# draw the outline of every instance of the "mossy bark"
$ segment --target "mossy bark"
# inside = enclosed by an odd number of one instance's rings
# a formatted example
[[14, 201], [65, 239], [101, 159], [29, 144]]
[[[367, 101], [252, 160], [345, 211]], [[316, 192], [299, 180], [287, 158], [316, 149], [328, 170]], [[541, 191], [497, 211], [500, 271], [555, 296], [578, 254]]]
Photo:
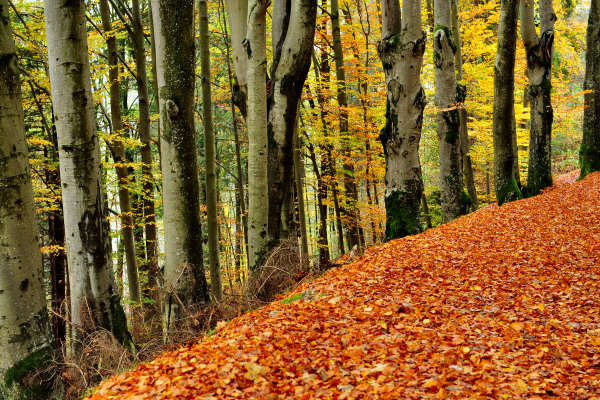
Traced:
[[592, 0], [589, 15], [587, 33], [586, 68], [584, 87], [586, 92], [584, 100], [585, 106], [584, 110], [583, 135], [580, 151], [580, 177], [583, 178], [588, 174], [595, 171], [600, 171], [600, 0]]
[[527, 196], [539, 194], [544, 188], [552, 185], [551, 157], [551, 142], [553, 115], [553, 110], [551, 100], [551, 87], [554, 29], [554, 24], [556, 17], [553, 11], [552, 0], [540, 0], [539, 4], [540, 30], [540, 36], [536, 32], [534, 18], [533, 1], [521, 0], [520, 8], [521, 32], [526, 51], [527, 61], [527, 74], [529, 81], [528, 97], [530, 110], [529, 159], [527, 185]]
[[157, 75], [160, 101], [161, 147], [162, 162], [165, 240], [165, 278], [167, 287], [174, 292], [164, 304], [167, 318], [178, 317], [183, 310], [179, 307], [180, 301], [185, 305], [196, 304], [205, 304], [209, 302], [209, 294], [204, 269], [203, 260], [197, 160], [196, 133], [194, 122], [195, 56], [194, 19], [194, 0], [152, 0], [153, 18], [157, 59]]
[[498, 40], [494, 79], [493, 130], [494, 154], [494, 178], [497, 203], [501, 204], [521, 198], [522, 194], [516, 180], [514, 168], [515, 160], [512, 141], [512, 133], [513, 127], [512, 118], [514, 107], [514, 74], [517, 32], [517, 20], [519, 0], [502, 0], [498, 30]]

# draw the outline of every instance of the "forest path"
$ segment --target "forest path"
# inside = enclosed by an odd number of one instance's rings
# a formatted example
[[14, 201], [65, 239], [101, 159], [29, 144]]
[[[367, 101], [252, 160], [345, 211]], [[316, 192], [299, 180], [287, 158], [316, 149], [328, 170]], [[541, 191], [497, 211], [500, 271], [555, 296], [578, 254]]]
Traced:
[[575, 399], [600, 399], [600, 172], [572, 184], [573, 176], [538, 196], [497, 207], [492, 205], [425, 233], [373, 247], [362, 257], [296, 289], [285, 301], [278, 301], [237, 318], [202, 343], [176, 350], [103, 383], [90, 399], [183, 399], [250, 398], [256, 399], [317, 398], [494, 398], [551, 397]]

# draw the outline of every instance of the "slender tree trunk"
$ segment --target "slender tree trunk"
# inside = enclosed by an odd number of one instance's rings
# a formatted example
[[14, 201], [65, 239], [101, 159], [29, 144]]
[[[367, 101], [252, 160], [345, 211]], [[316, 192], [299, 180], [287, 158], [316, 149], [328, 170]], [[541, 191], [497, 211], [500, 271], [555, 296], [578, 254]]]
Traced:
[[421, 16], [421, 3], [417, 0], [404, 0], [403, 5], [403, 19], [400, 18], [400, 7], [397, 0], [384, 0], [382, 4], [383, 22], [382, 39], [378, 47], [386, 78], [387, 92], [386, 125], [380, 136], [386, 161], [386, 239], [392, 239], [420, 232], [419, 212], [423, 187], [419, 154], [419, 145], [426, 97], [420, 82], [420, 76], [426, 40], [422, 27]]
[[42, 259], [38, 241], [33, 199], [33, 191], [29, 171], [28, 152], [26, 143], [16, 49], [12, 36], [8, 12], [9, 6], [7, 0], [0, 0], [0, 204], [0, 257], [2, 264], [0, 271], [0, 317], [2, 321], [0, 328], [0, 371], [2, 382], [10, 386], [14, 383], [21, 384], [21, 379], [36, 369], [45, 367], [54, 348], [42, 280]]
[[349, 248], [353, 248], [356, 245], [360, 247], [361, 236], [360, 232], [358, 202], [358, 191], [354, 176], [354, 165], [352, 157], [348, 119], [348, 104], [346, 90], [346, 82], [343, 53], [340, 30], [340, 21], [338, 0], [331, 0], [330, 12], [331, 16], [332, 32], [334, 56], [336, 66], [337, 90], [337, 101], [340, 109], [339, 126], [344, 162], [343, 168], [344, 172], [345, 204], [342, 210], [347, 224], [347, 239]]
[[233, 60], [235, 75], [234, 83], [232, 87], [232, 98], [234, 103], [239, 109], [244, 119], [247, 117], [248, 83], [247, 82], [247, 68], [248, 58], [243, 44], [247, 36], [248, 16], [248, 0], [225, 0], [226, 3], [232, 42]]
[[[129, 298], [134, 302], [140, 302], [138, 272], [130, 197], [127, 185], [129, 180], [123, 143], [121, 139], [109, 141], [110, 149], [113, 157], [117, 177], [121, 224], [121, 234], [126, 260], [129, 289]], [[100, 0], [100, 8], [103, 28], [108, 50], [110, 104], [111, 114], [112, 135], [122, 135], [121, 100], [121, 92], [120, 88], [117, 47], [116, 37], [112, 33], [112, 24], [110, 14], [110, 8], [107, 0]]]
[[[105, 214], [101, 178], [99, 146], [92, 97], [85, 25], [85, 6], [83, 1], [64, 2], [57, 0], [46, 0], [44, 8], [51, 84], [53, 96], [53, 105], [59, 142], [60, 166], [70, 288], [72, 323], [87, 330], [91, 327], [103, 327], [113, 332], [119, 341], [127, 343], [130, 339], [122, 307], [115, 286], [110, 252], [109, 229]], [[80, 329], [74, 329], [74, 347], [79, 347], [78, 339], [82, 337]]]
[[144, 295], [157, 303], [151, 308], [157, 311], [160, 309], [159, 302], [160, 300], [157, 291], [158, 261], [158, 238], [155, 213], [154, 194], [154, 179], [152, 171], [153, 163], [150, 130], [150, 102], [148, 92], [148, 81], [146, 67], [145, 40], [144, 27], [141, 20], [139, 0], [132, 0], [134, 58], [136, 62], [136, 75], [139, 113], [138, 132], [142, 145], [141, 151], [142, 163], [142, 195], [143, 217], [145, 234], [146, 259], [143, 266], [148, 278], [143, 289]]
[[469, 153], [470, 142], [467, 123], [468, 120], [467, 111], [464, 106], [467, 93], [467, 87], [461, 83], [463, 79], [462, 40], [460, 34], [460, 26], [457, 7], [457, 0], [451, 0], [452, 26], [452, 33], [456, 47], [455, 56], [456, 78], [458, 82], [457, 89], [457, 96], [459, 119], [460, 121], [459, 134], [460, 147], [462, 159], [462, 170], [464, 177], [464, 182], [470, 198], [472, 202], [472, 211], [478, 210], [479, 204], [476, 188], [474, 180], [474, 174], [471, 157]]
[[432, 223], [430, 211], [428, 205], [427, 198], [425, 194], [425, 192], [423, 192], [422, 199], [422, 206], [424, 214], [426, 220], [426, 224], [427, 228], [431, 228], [432, 227]]
[[211, 286], [212, 294], [217, 300], [221, 300], [222, 296], [222, 290], [219, 261], [219, 248], [217, 202], [217, 189], [215, 167], [215, 138], [213, 130], [212, 112], [210, 60], [209, 45], [209, 24], [206, 0], [199, 0], [199, 26], [201, 71], [204, 138], [206, 178], [208, 239]]
[[440, 179], [442, 218], [443, 222], [448, 222], [458, 217], [461, 213], [462, 206], [463, 184], [460, 154], [460, 121], [458, 109], [454, 58], [456, 49], [455, 40], [451, 33], [451, 21], [450, 2], [455, 0], [434, 0], [435, 25], [434, 40], [434, 57], [436, 89], [435, 100], [437, 111], [437, 129], [440, 146]]
[[498, 30], [498, 41], [494, 80], [493, 129], [494, 155], [494, 177], [496, 196], [498, 204], [516, 200], [522, 197], [514, 171], [514, 156], [512, 140], [512, 133], [513, 129], [512, 118], [514, 111], [514, 73], [517, 31], [518, 0], [501, 0], [501, 9]]
[[[167, 287], [174, 292], [183, 304], [205, 304], [209, 302], [209, 294], [203, 264], [202, 240], [196, 143], [196, 133], [194, 124], [195, 54], [194, 25], [194, 0], [152, 0], [153, 17], [157, 62], [157, 73], [160, 103], [162, 168], [163, 182], [165, 245], [166, 258], [165, 267], [165, 279]], [[179, 317], [182, 310], [173, 296], [169, 296], [168, 304], [165, 304], [168, 322], [172, 316]]]
[[294, 2], [282, 1], [276, 3], [273, 7], [284, 8], [285, 12], [279, 10], [273, 14], [274, 24], [281, 31], [276, 31], [272, 41], [276, 43], [269, 85], [268, 110], [268, 170], [269, 212], [268, 231], [271, 246], [275, 246], [282, 237], [281, 232], [284, 201], [290, 198], [293, 185], [293, 159], [294, 151], [293, 138], [297, 123], [298, 106], [305, 80], [310, 66], [316, 20], [317, 0], [299, 0]]
[[301, 242], [301, 251], [302, 257], [307, 261], [309, 257], [306, 218], [304, 196], [304, 181], [305, 177], [302, 142], [296, 131], [296, 144], [294, 158], [294, 173], [298, 207], [299, 226]]
[[556, 19], [551, 0], [539, 0], [540, 28], [540, 35], [536, 34], [533, 0], [520, 0], [521, 32], [527, 55], [527, 74], [529, 82], [528, 96], [530, 111], [530, 136], [527, 187], [527, 196], [539, 194], [544, 187], [552, 186], [551, 155], [551, 142], [553, 115], [553, 110], [551, 100], [551, 84], [554, 32], [554, 24]]
[[267, 168], [268, 159], [267, 136], [267, 108], [265, 79], [266, 75], [266, 13], [269, 1], [263, 0], [250, 0], [248, 4], [248, 19], [247, 36], [244, 42], [247, 58], [247, 86], [248, 90], [247, 113], [247, 123], [249, 147], [248, 152], [248, 170], [249, 180], [248, 184], [249, 198], [248, 232], [249, 266], [250, 271], [254, 273], [263, 265], [266, 260], [268, 249], [268, 240], [269, 202]]
[[586, 69], [584, 85], [586, 92], [584, 100], [585, 106], [584, 110], [583, 133], [583, 137], [580, 152], [580, 158], [581, 178], [592, 172], [600, 170], [600, 0], [592, 0], [588, 19], [586, 61]]

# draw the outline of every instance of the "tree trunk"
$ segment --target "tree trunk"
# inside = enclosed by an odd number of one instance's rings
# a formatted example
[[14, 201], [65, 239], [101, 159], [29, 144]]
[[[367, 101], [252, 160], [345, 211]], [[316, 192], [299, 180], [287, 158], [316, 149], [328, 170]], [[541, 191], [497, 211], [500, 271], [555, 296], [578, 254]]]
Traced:
[[[297, 123], [298, 106], [311, 61], [316, 20], [317, 0], [299, 0], [295, 2], [280, 1], [274, 6], [285, 7], [285, 12], [274, 12], [274, 18], [279, 15], [280, 21], [274, 21], [274, 25], [280, 24], [281, 29], [279, 37], [274, 36], [273, 40], [276, 44], [269, 84], [267, 137], [268, 135], [268, 172], [269, 214], [268, 227], [270, 246], [276, 246], [280, 239], [284, 239], [281, 234], [283, 203], [288, 198], [293, 187], [293, 159], [294, 151], [293, 138]], [[252, 51], [256, 51], [256, 47], [252, 45]]]
[[435, 29], [434, 36], [435, 93], [435, 100], [437, 111], [437, 129], [440, 147], [440, 178], [442, 221], [446, 223], [460, 216], [462, 207], [463, 185], [460, 152], [460, 121], [458, 109], [454, 58], [456, 49], [455, 39], [451, 33], [451, 21], [450, 2], [455, 0], [434, 0]]
[[518, 0], [501, 0], [501, 9], [498, 30], [498, 41], [494, 80], [493, 127], [494, 157], [494, 176], [496, 196], [498, 204], [516, 200], [522, 197], [514, 171], [514, 157], [512, 139], [512, 116], [514, 112], [514, 73], [517, 31], [517, 16]]
[[400, 18], [400, 7], [397, 0], [384, 0], [382, 6], [383, 20], [382, 39], [378, 46], [378, 50], [385, 73], [387, 89], [386, 124], [380, 136], [386, 161], [386, 239], [393, 239], [420, 232], [419, 212], [423, 187], [419, 154], [419, 145], [426, 97], [420, 82], [420, 77], [426, 38], [421, 26], [421, 6], [418, 0], [404, 0], [403, 5], [403, 19]]
[[248, 57], [244, 48], [244, 42], [247, 36], [248, 16], [248, 0], [226, 0], [227, 11], [231, 35], [235, 76], [234, 83], [232, 89], [232, 98], [235, 104], [239, 109], [244, 119], [247, 117], [248, 83], [247, 82]]
[[539, 194], [544, 187], [552, 186], [551, 156], [551, 140], [553, 116], [553, 110], [551, 102], [551, 83], [554, 31], [554, 24], [556, 20], [551, 0], [540, 0], [539, 4], [540, 22], [540, 34], [538, 38], [535, 26], [533, 0], [521, 0], [520, 4], [521, 26], [521, 33], [527, 56], [527, 74], [529, 82], [528, 96], [530, 111], [530, 134], [527, 196]]
[[157, 282], [158, 272], [158, 238], [155, 213], [154, 194], [154, 177], [152, 171], [153, 162], [150, 131], [150, 102], [148, 92], [148, 82], [146, 66], [145, 40], [144, 27], [141, 20], [139, 0], [132, 0], [134, 58], [136, 62], [136, 76], [139, 112], [138, 132], [142, 145], [141, 149], [142, 165], [142, 200], [145, 235], [146, 258], [143, 268], [147, 275], [147, 280], [143, 288], [144, 296], [153, 300], [156, 304], [149, 308], [156, 311], [160, 310]]
[[13, 40], [8, 12], [9, 6], [7, 0], [0, 0], [0, 207], [0, 257], [2, 264], [0, 271], [0, 317], [2, 321], [0, 328], [0, 372], [3, 384], [11, 385], [17, 383], [34, 369], [45, 367], [54, 346], [42, 282], [43, 276], [41, 255], [38, 240], [26, 141], [16, 51], [16, 47]]
[[[109, 229], [105, 213], [101, 179], [99, 145], [91, 89], [85, 21], [85, 5], [83, 1], [66, 2], [57, 0], [45, 0], [44, 5], [53, 106], [59, 143], [60, 165], [70, 289], [72, 323], [85, 330], [96, 327], [102, 327], [111, 331], [123, 343], [130, 341], [123, 310], [115, 287], [110, 250]], [[82, 333], [80, 329], [73, 329], [74, 345], [78, 349]]]
[[339, 126], [339, 130], [344, 158], [343, 168], [344, 172], [345, 204], [342, 208], [347, 227], [347, 239], [349, 248], [353, 248], [355, 245], [360, 246], [361, 237], [360, 232], [358, 202], [358, 191], [354, 176], [354, 165], [352, 157], [348, 119], [348, 104], [346, 90], [346, 83], [343, 52], [340, 31], [340, 21], [338, 0], [331, 0], [331, 14], [332, 32], [334, 56], [336, 66], [337, 90], [337, 101], [340, 109]]
[[[123, 142], [120, 138], [109, 142], [110, 149], [113, 157], [117, 177], [121, 224], [121, 234], [125, 254], [129, 287], [129, 299], [135, 303], [140, 301], [139, 292], [138, 267], [137, 263], [130, 196], [127, 187], [129, 181]], [[100, 7], [103, 29], [107, 45], [109, 72], [109, 83], [112, 135], [122, 135], [122, 124], [120, 103], [121, 98], [116, 37], [112, 33], [112, 27], [109, 4], [107, 0], [100, 0]]]
[[456, 78], [458, 82], [457, 89], [457, 97], [459, 118], [460, 122], [459, 133], [460, 147], [462, 159], [462, 169], [465, 185], [472, 203], [472, 211], [478, 210], [479, 204], [476, 188], [474, 180], [474, 174], [471, 157], [469, 153], [470, 142], [467, 123], [468, 119], [467, 112], [464, 105], [466, 99], [467, 89], [462, 83], [463, 77], [462, 41], [460, 34], [460, 26], [457, 7], [457, 0], [451, 0], [452, 26], [452, 33], [456, 47], [455, 56]]
[[213, 296], [220, 301], [222, 297], [222, 290], [219, 261], [219, 248], [217, 202], [217, 189], [215, 167], [215, 138], [213, 130], [212, 112], [210, 60], [209, 45], [209, 24], [206, 0], [198, 0], [200, 28], [199, 30], [200, 46], [201, 76], [204, 136], [206, 179], [208, 240], [211, 289]]
[[267, 133], [267, 97], [265, 81], [266, 73], [266, 13], [268, 5], [268, 0], [251, 0], [248, 4], [248, 17], [247, 36], [244, 42], [247, 58], [247, 86], [248, 90], [247, 113], [247, 123], [249, 147], [248, 152], [248, 180], [249, 204], [248, 227], [248, 260], [251, 273], [256, 273], [266, 260], [268, 249], [268, 240], [269, 203], [267, 170], [268, 160]]
[[298, 208], [298, 215], [301, 244], [301, 253], [304, 260], [308, 260], [309, 256], [306, 219], [304, 197], [304, 181], [305, 177], [302, 146], [302, 142], [296, 131], [296, 142], [294, 158], [294, 170], [295, 184], [297, 196]]
[[584, 87], [586, 92], [584, 100], [585, 106], [584, 110], [583, 133], [583, 137], [580, 152], [580, 157], [581, 179], [589, 173], [600, 170], [600, 0], [592, 0], [591, 5], [588, 22], [587, 35], [586, 68]]
[[157, 75], [159, 90], [161, 129], [161, 142], [164, 213], [163, 220], [165, 232], [165, 282], [168, 289], [174, 291], [178, 299], [171, 295], [165, 305], [168, 322], [172, 316], [178, 318], [183, 310], [179, 306], [179, 300], [185, 305], [192, 304], [205, 304], [209, 302], [209, 294], [203, 266], [202, 240], [196, 143], [196, 133], [194, 124], [195, 54], [194, 25], [194, 0], [152, 0], [153, 18], [157, 59]]

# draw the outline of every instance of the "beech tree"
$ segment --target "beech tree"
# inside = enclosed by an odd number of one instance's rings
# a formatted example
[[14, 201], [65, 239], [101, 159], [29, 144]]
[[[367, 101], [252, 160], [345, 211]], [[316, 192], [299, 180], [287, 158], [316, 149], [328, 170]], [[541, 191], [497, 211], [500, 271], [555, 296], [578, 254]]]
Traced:
[[152, 0], [153, 20], [155, 34], [161, 134], [160, 143], [162, 161], [165, 244], [165, 279], [168, 290], [174, 291], [178, 299], [171, 295], [165, 303], [167, 318], [181, 316], [180, 300], [184, 305], [195, 304], [204, 304], [209, 302], [208, 288], [204, 272], [203, 260], [195, 127], [194, 123], [195, 53], [194, 26], [194, 0]]
[[383, 0], [382, 5], [382, 39], [377, 48], [384, 68], [387, 90], [386, 126], [382, 131], [380, 137], [386, 161], [386, 192], [385, 196], [386, 214], [386, 239], [392, 239], [420, 232], [421, 228], [419, 220], [421, 199], [423, 191], [423, 186], [419, 156], [419, 145], [426, 97], [420, 81], [420, 77], [426, 40], [425, 34], [422, 30], [421, 11], [421, 3], [417, 0], [404, 0], [402, 7], [402, 18], [398, 0]]
[[61, 180], [65, 227], [65, 240], [69, 270], [71, 321], [77, 327], [73, 330], [74, 346], [78, 347], [84, 331], [95, 326], [110, 330], [123, 343], [129, 340], [125, 317], [114, 281], [109, 236], [109, 228], [106, 220], [101, 177], [99, 146], [91, 87], [85, 19], [85, 4], [83, 0], [66, 3], [59, 0], [45, 0], [44, 7], [48, 53], [50, 82], [52, 90], [53, 107], [58, 138]]
[[527, 189], [527, 195], [536, 195], [544, 188], [552, 185], [551, 154], [551, 146], [553, 115], [553, 110], [551, 100], [551, 84], [554, 47], [554, 25], [556, 18], [553, 8], [552, 0], [539, 0], [539, 17], [540, 35], [537, 34], [534, 16], [534, 0], [520, 0], [521, 34], [527, 56], [527, 75], [529, 82], [527, 93], [530, 112], [529, 160], [528, 166]]
[[451, 32], [451, 11], [450, 0], [434, 0], [434, 17], [435, 27], [434, 38], [435, 94], [437, 130], [440, 144], [440, 180], [442, 215], [442, 221], [447, 222], [458, 217], [461, 213], [463, 193], [463, 184], [460, 154], [460, 121], [457, 103], [457, 88], [454, 63], [456, 48], [455, 39]]
[[221, 300], [222, 294], [221, 280], [219, 266], [219, 257], [217, 201], [217, 191], [215, 167], [215, 139], [213, 129], [213, 124], [211, 90], [210, 56], [209, 51], [209, 34], [208, 27], [209, 25], [206, 0], [199, 0], [200, 55], [201, 67], [202, 100], [203, 114], [204, 140], [206, 171], [206, 194], [209, 258], [210, 273], [212, 294], [217, 300]]
[[584, 104], [585, 104], [583, 126], [583, 137], [580, 150], [580, 162], [581, 178], [589, 173], [600, 170], [600, 0], [592, 0], [589, 14], [587, 32], [586, 67], [584, 86], [585, 93]]
[[44, 289], [42, 285], [42, 260], [37, 235], [37, 228], [34, 210], [32, 185], [30, 177], [27, 145], [25, 139], [19, 72], [17, 62], [16, 47], [13, 40], [8, 12], [9, 6], [7, 0], [0, 0], [0, 259], [2, 263], [0, 270], [0, 350], [0, 372], [2, 384], [12, 385], [37, 368], [43, 368], [54, 348]]
[[498, 30], [497, 52], [494, 79], [493, 130], [494, 152], [494, 180], [498, 205], [521, 198], [522, 194], [514, 171], [515, 157], [513, 142], [514, 94], [514, 74], [517, 32], [518, 0], [502, 0]]

